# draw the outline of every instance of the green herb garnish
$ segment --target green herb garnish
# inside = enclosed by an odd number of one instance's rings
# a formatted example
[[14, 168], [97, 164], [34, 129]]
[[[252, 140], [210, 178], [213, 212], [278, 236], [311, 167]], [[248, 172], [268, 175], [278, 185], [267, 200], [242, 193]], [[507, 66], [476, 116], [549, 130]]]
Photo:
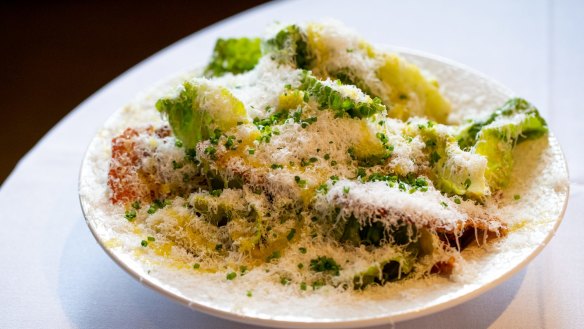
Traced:
[[131, 209], [126, 211], [124, 216], [127, 220], [131, 222], [135, 220], [137, 215], [137, 213], [135, 209]]
[[318, 256], [317, 258], [310, 261], [310, 269], [316, 272], [330, 272], [332, 275], [337, 276], [339, 275], [341, 267], [338, 265], [334, 259], [329, 257], [323, 256]]
[[287, 236], [287, 240], [290, 241], [293, 239], [296, 233], [296, 229], [294, 228], [292, 228], [288, 234]]

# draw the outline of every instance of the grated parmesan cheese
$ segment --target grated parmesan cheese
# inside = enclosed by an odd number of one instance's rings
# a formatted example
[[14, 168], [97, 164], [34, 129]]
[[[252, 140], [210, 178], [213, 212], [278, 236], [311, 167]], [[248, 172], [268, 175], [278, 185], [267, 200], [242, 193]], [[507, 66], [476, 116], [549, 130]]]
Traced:
[[[197, 265], [196, 270], [208, 273], [229, 273], [229, 280], [247, 275], [259, 275], [276, 283], [308, 286], [315, 290], [326, 286], [341, 290], [360, 289], [408, 278], [417, 278], [437, 272], [448, 276], [461, 261], [460, 250], [473, 241], [482, 246], [489, 237], [499, 237], [507, 233], [507, 225], [498, 217], [492, 191], [485, 179], [487, 157], [460, 148], [456, 136], [461, 127], [443, 125], [451, 106], [440, 93], [437, 84], [401, 58], [375, 49], [353, 33], [335, 23], [300, 25], [303, 40], [311, 51], [310, 68], [297, 67], [293, 61], [281, 62], [281, 56], [264, 55], [253, 70], [240, 74], [228, 74], [215, 78], [191, 78], [184, 86], [173, 89], [163, 100], [186, 99], [184, 121], [193, 113], [209, 115], [208, 135], [197, 141], [193, 148], [185, 147], [171, 120], [172, 135], [165, 123], [147, 127], [134, 127], [114, 139], [109, 181], [111, 202], [124, 208], [128, 220], [156, 238], [151, 244], [162, 254], [175, 253]], [[522, 120], [513, 118], [496, 124], [513, 124]], [[307, 87], [306, 79], [313, 79], [313, 90]], [[186, 95], [187, 83], [196, 96]], [[380, 97], [384, 105], [374, 106]]]

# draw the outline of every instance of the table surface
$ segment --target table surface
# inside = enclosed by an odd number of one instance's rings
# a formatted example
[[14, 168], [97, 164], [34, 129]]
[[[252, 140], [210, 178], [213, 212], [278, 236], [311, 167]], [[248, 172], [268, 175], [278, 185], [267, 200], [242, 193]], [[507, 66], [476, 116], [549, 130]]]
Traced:
[[168, 327], [229, 328], [253, 328], [196, 312], [176, 303], [141, 285], [111, 261], [95, 241], [85, 223], [79, 204], [77, 190], [79, 168], [87, 145], [106, 118], [139, 92], [173, 75], [206, 62], [216, 38], [228, 36], [258, 35], [272, 21], [290, 22], [330, 17], [341, 20], [372, 42], [396, 45], [440, 55], [468, 65], [499, 81], [538, 106], [563, 147], [570, 171], [571, 196], [564, 220], [552, 241], [533, 262], [506, 282], [473, 300], [439, 313], [396, 324], [400, 328], [432, 327], [437, 328], [571, 328], [584, 327], [584, 252], [580, 250], [584, 229], [584, 222], [579, 221], [584, 211], [584, 149], [580, 141], [584, 114], [580, 100], [584, 83], [584, 1], [482, 1], [444, 1], [284, 1], [267, 4], [235, 16], [192, 35], [165, 49], [131, 69], [88, 98], [51, 130], [22, 160], [0, 189], [0, 327], [107, 328], [125, 327], [148, 328]]

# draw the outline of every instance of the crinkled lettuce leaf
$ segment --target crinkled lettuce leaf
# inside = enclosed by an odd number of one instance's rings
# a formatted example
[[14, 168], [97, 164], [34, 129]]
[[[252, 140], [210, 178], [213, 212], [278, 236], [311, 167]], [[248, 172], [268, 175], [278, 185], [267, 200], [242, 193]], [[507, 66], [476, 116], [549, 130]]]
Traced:
[[547, 124], [535, 107], [525, 100], [520, 98], [511, 98], [502, 107], [498, 109], [485, 120], [472, 122], [464, 128], [458, 136], [458, 144], [463, 148], [487, 158], [487, 167], [485, 175], [489, 184], [492, 188], [499, 189], [504, 187], [508, 184], [514, 161], [512, 152], [516, 144], [527, 140], [539, 138], [548, 132]]
[[205, 69], [205, 76], [210, 77], [216, 77], [221, 76], [227, 73], [238, 74], [251, 70], [255, 67], [262, 55], [261, 48], [261, 39], [257, 38], [245, 38], [218, 39], [215, 45], [212, 57], [210, 62]]
[[413, 137], [418, 135], [425, 144], [424, 153], [428, 156], [429, 166], [431, 170], [430, 177], [436, 187], [443, 192], [450, 194], [454, 194], [477, 199], [483, 198], [489, 191], [485, 178], [486, 162], [481, 156], [460, 149], [454, 137], [445, 126], [428, 121], [417, 121], [418, 123], [409, 125], [408, 134]]
[[290, 25], [280, 30], [273, 38], [267, 40], [265, 44], [265, 53], [267, 53], [280, 63], [293, 65], [297, 68], [302, 69], [309, 69], [312, 61], [312, 55], [308, 47], [306, 34], [298, 25]]
[[159, 99], [156, 103], [156, 107], [167, 119], [175, 136], [182, 141], [186, 148], [194, 148], [198, 142], [213, 137], [217, 129], [224, 132], [242, 123], [248, 123], [249, 121], [246, 111], [242, 102], [233, 96], [230, 91], [223, 87], [210, 84], [204, 79], [196, 79], [192, 81], [184, 83], [178, 95]]
[[[341, 82], [337, 80], [338, 84], [331, 86], [324, 83], [315, 77], [308, 71], [304, 71], [302, 76], [300, 90], [304, 91], [306, 97], [313, 97], [319, 104], [320, 108], [333, 110], [338, 118], [346, 115], [352, 118], [366, 118], [378, 113], [386, 112], [386, 108], [379, 98], [372, 98], [363, 94], [359, 95], [343, 95], [339, 89], [343, 86]], [[358, 96], [366, 96], [364, 97], [356, 97]]]

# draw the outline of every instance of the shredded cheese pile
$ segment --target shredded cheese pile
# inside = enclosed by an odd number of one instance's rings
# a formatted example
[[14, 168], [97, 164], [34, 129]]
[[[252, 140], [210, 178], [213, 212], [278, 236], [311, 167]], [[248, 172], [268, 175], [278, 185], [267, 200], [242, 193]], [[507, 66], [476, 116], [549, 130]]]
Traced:
[[312, 52], [310, 71], [282, 61], [282, 53], [264, 55], [251, 71], [211, 78], [197, 77], [180, 86], [166, 97], [170, 100], [185, 97], [188, 87], [197, 91], [188, 104], [198, 110], [207, 129], [193, 147], [184, 146], [170, 117], [171, 125], [132, 127], [113, 140], [109, 178], [110, 200], [125, 209], [125, 218], [148, 233], [141, 248], [166, 245], [165, 254], [186, 252], [194, 268], [200, 272], [225, 273], [227, 280], [233, 280], [250, 272], [264, 273], [265, 279], [314, 290], [326, 285], [342, 289], [360, 289], [408, 278], [416, 278], [434, 273], [450, 274], [460, 257], [461, 237], [484, 235], [498, 236], [505, 233], [507, 226], [487, 208], [493, 192], [483, 176], [488, 160], [483, 156], [460, 148], [454, 138], [458, 127], [444, 125], [451, 106], [440, 93], [437, 82], [423, 74], [418, 68], [395, 55], [378, 51], [355, 34], [334, 24], [308, 24], [300, 27]]

